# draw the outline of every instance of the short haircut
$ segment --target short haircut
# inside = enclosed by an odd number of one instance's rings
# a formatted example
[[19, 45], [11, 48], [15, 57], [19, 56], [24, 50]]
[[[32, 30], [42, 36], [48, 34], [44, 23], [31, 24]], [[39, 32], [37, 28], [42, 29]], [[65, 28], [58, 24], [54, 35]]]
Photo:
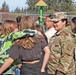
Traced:
[[66, 19], [61, 19], [62, 22], [66, 21], [66, 25], [68, 22], [68, 20]]

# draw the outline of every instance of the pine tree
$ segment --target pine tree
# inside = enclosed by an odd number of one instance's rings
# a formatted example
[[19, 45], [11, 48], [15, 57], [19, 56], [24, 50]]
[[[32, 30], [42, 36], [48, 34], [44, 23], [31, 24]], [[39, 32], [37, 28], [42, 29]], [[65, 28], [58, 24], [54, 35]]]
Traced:
[[21, 11], [19, 7], [18, 7], [13, 11], [16, 13], [20, 13]]
[[2, 8], [0, 9], [5, 10], [9, 12], [9, 7], [6, 3], [5, 0], [3, 4], [2, 3]]

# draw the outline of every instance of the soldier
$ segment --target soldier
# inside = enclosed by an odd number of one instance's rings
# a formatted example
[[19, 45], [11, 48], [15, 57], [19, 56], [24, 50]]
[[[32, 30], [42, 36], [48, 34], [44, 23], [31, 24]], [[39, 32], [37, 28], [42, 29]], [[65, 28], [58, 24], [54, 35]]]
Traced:
[[58, 13], [54, 13], [53, 18], [51, 19], [54, 23], [54, 27], [57, 31], [57, 32], [52, 38], [49, 43], [49, 47], [51, 52], [50, 53], [50, 57], [48, 65], [48, 71], [49, 75], [75, 75], [75, 66], [73, 57], [74, 53], [74, 42], [72, 36], [72, 34], [68, 28], [66, 27], [67, 23], [67, 16], [66, 12], [56, 12]]

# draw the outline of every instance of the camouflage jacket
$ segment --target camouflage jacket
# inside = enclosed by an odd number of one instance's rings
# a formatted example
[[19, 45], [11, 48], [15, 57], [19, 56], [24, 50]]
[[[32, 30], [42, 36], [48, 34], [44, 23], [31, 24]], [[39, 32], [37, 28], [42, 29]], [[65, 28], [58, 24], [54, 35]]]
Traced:
[[48, 73], [53, 74], [55, 74], [55, 71], [58, 70], [64, 73], [71, 72], [69, 71], [74, 70], [74, 61], [73, 57], [74, 53], [74, 40], [72, 36], [70, 31], [69, 31], [67, 27], [64, 28], [55, 34], [55, 36], [53, 36], [49, 43], [49, 47], [51, 52], [50, 53], [50, 57], [48, 65]]
[[16, 39], [23, 37], [32, 36], [37, 35], [37, 31], [35, 30], [26, 29], [22, 31], [20, 31], [15, 33], [13, 32], [8, 35], [4, 36], [3, 34], [0, 38], [0, 63], [4, 63], [5, 59], [9, 56], [8, 52], [9, 48], [13, 45], [13, 41]]

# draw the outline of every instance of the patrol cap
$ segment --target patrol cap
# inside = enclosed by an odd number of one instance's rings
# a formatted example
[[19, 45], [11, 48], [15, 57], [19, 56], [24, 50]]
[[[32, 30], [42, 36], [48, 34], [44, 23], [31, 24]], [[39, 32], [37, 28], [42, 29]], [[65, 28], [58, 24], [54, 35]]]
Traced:
[[58, 21], [62, 19], [67, 19], [67, 13], [65, 12], [58, 12], [54, 13], [52, 18], [50, 19], [53, 21]]

